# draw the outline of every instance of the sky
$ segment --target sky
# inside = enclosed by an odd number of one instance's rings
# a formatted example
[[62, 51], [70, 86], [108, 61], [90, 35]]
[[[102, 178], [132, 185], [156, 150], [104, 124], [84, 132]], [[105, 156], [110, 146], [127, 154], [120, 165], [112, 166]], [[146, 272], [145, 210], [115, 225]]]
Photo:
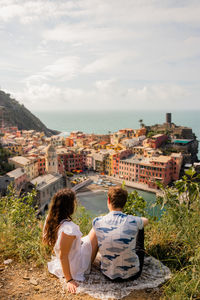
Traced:
[[0, 89], [9, 93], [17, 100], [32, 111], [106, 110], [183, 110], [187, 109], [194, 110], [200, 110], [200, 0], [73, 0], [0, 0]]

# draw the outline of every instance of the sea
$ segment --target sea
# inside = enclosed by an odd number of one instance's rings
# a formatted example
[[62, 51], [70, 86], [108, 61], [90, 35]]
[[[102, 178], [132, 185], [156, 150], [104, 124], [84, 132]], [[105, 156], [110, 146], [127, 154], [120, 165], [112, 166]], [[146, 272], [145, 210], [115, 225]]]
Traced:
[[[171, 112], [172, 114], [172, 122], [176, 124], [176, 125], [185, 126], [192, 128], [199, 141], [200, 139], [200, 111], [156, 111], [131, 111], [133, 110], [125, 111], [80, 111], [57, 111], [51, 112], [45, 111], [38, 111], [32, 112], [49, 128], [61, 131], [64, 136], [69, 135], [71, 131], [81, 131], [87, 133], [97, 133], [101, 134], [112, 133], [124, 128], [131, 128], [135, 129], [140, 128], [139, 120], [143, 120], [144, 125], [164, 124], [166, 120], [166, 113]], [[83, 193], [78, 197], [81, 204], [87, 208], [93, 215], [96, 215], [107, 212], [106, 198], [107, 199], [106, 193], [101, 192], [84, 195]], [[148, 202], [148, 210], [151, 215], [159, 218], [161, 213], [159, 207], [155, 207], [152, 205], [156, 200], [156, 194], [138, 190], [139, 195], [143, 197]], [[200, 157], [200, 151], [199, 153], [199, 159]]]

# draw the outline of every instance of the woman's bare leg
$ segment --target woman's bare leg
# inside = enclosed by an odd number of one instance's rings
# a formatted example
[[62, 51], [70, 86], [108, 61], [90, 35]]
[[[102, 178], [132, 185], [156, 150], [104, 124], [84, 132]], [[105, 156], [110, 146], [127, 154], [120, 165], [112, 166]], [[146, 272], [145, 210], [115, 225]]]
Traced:
[[98, 249], [98, 243], [96, 235], [94, 229], [91, 229], [90, 233], [89, 231], [89, 236], [91, 243], [92, 247], [91, 262], [91, 264], [94, 260], [96, 256]]

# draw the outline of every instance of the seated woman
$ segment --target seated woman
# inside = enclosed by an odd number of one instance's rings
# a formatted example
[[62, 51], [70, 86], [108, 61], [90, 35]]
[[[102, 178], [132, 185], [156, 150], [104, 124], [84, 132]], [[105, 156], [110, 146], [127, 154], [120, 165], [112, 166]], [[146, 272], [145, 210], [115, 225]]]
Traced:
[[58, 277], [65, 277], [67, 284], [67, 290], [72, 293], [75, 293], [78, 286], [77, 281], [83, 281], [85, 273], [90, 270], [90, 266], [96, 256], [97, 250], [97, 241], [95, 233], [93, 229], [90, 232], [88, 236], [81, 238], [82, 234], [80, 231], [79, 226], [72, 222], [72, 217], [76, 204], [76, 200], [75, 193], [69, 189], [63, 189], [56, 193], [52, 199], [47, 217], [45, 222], [43, 234], [43, 242], [53, 248], [56, 256], [48, 264], [48, 271]]

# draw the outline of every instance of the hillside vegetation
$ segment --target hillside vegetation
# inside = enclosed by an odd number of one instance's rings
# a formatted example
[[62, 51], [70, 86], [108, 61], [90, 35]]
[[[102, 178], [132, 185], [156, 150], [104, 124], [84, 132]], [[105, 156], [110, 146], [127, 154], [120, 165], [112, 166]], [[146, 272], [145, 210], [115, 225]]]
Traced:
[[[146, 251], [148, 255], [152, 255], [159, 259], [172, 270], [173, 275], [171, 279], [163, 286], [162, 299], [200, 299], [200, 247], [199, 243], [200, 239], [200, 198], [199, 194], [200, 184], [199, 182], [200, 176], [197, 176], [193, 170], [189, 170], [185, 176], [172, 187], [163, 189], [164, 196], [158, 199], [158, 203], [165, 207], [165, 212], [159, 221], [151, 219], [149, 225], [146, 230]], [[43, 221], [36, 218], [35, 211], [32, 205], [35, 195], [35, 191], [22, 198], [16, 197], [13, 188], [10, 187], [7, 196], [2, 198], [0, 202], [0, 253], [1, 259], [13, 258], [19, 261], [33, 261], [40, 266], [44, 265], [50, 256], [51, 252], [48, 247], [44, 247], [41, 241]], [[147, 214], [145, 211], [145, 201], [135, 192], [129, 194], [129, 199], [124, 211], [135, 214]], [[76, 213], [73, 220], [79, 225], [83, 234], [87, 233], [91, 226], [91, 218], [84, 208], [81, 207]]]
[[0, 106], [3, 106], [5, 110], [5, 123], [6, 123], [13, 126], [17, 126], [19, 130], [30, 130], [43, 131], [47, 137], [58, 133], [57, 131], [49, 129], [35, 116], [22, 104], [19, 104], [19, 102], [12, 98], [11, 98], [10, 94], [8, 94], [0, 90]]
[[13, 170], [13, 166], [8, 163], [8, 159], [10, 156], [10, 152], [2, 147], [1, 142], [0, 144], [0, 176], [5, 174], [10, 171]]

